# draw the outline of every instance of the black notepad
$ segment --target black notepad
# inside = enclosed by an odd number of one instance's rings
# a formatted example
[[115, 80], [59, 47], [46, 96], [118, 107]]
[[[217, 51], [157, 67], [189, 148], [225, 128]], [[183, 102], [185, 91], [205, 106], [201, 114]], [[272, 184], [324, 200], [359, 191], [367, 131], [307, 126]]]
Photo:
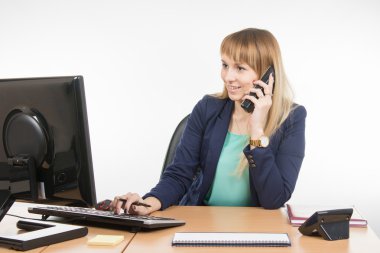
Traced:
[[237, 246], [254, 247], [258, 246], [273, 247], [282, 247], [291, 246], [291, 243], [287, 233], [257, 233], [215, 232], [181, 232], [179, 233], [175, 233], [174, 237], [172, 241], [172, 246]]

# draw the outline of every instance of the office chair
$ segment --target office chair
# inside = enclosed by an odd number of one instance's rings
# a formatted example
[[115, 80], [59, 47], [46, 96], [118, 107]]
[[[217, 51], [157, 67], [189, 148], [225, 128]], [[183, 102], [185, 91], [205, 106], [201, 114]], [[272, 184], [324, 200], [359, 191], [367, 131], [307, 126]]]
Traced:
[[187, 123], [187, 120], [190, 115], [191, 114], [189, 114], [182, 119], [176, 128], [173, 134], [169, 144], [165, 158], [162, 169], [161, 173], [161, 177], [166, 167], [173, 161], [176, 148], [180, 140], [185, 127]]
[[[180, 140], [188, 119], [190, 115], [188, 115], [182, 119], [176, 128], [174, 132], [170, 141], [169, 146], [165, 158], [161, 173], [161, 178], [164, 172], [164, 171], [169, 164], [173, 161], [176, 148]], [[199, 189], [203, 179], [203, 174], [200, 168], [198, 168], [193, 178], [193, 182], [187, 192], [179, 202], [178, 205], [197, 205], [199, 194]]]

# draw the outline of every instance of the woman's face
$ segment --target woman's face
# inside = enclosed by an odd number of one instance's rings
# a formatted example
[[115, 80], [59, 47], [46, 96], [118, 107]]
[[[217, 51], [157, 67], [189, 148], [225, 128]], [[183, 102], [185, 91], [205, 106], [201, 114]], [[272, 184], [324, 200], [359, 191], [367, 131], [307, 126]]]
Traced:
[[241, 101], [244, 95], [248, 94], [250, 89], [253, 87], [253, 81], [257, 80], [258, 77], [255, 71], [245, 63], [240, 63], [236, 62], [232, 59], [225, 55], [222, 55], [222, 62], [221, 77], [224, 82], [226, 89], [227, 89], [229, 98], [234, 101]]

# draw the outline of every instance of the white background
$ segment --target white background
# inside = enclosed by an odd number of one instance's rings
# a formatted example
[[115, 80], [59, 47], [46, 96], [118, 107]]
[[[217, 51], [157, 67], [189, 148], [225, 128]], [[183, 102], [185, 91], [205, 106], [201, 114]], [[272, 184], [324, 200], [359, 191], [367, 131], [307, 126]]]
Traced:
[[87, 102], [98, 200], [131, 191], [143, 194], [157, 183], [170, 137], [180, 119], [189, 112], [203, 95], [221, 90], [219, 45], [226, 35], [247, 27], [266, 28], [275, 35], [281, 46], [285, 67], [296, 94], [296, 101], [307, 108], [306, 155], [295, 191], [290, 202], [316, 204], [354, 204], [369, 221], [372, 228], [380, 235], [380, 167], [379, 100], [380, 16], [380, 2], [376, 0], [262, 1], [223, 1], [173, 1], [154, 1], [34, 0], [0, 0], [0, 78], [67, 75], [83, 75], [85, 79]]

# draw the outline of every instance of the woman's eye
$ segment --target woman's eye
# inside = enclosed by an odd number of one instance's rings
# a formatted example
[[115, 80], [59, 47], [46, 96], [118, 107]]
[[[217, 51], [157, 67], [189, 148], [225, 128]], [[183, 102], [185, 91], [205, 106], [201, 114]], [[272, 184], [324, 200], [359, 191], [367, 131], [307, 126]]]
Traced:
[[228, 68], [228, 65], [224, 63], [222, 63], [222, 68]]
[[239, 66], [237, 67], [239, 71], [247, 70], [243, 67]]

